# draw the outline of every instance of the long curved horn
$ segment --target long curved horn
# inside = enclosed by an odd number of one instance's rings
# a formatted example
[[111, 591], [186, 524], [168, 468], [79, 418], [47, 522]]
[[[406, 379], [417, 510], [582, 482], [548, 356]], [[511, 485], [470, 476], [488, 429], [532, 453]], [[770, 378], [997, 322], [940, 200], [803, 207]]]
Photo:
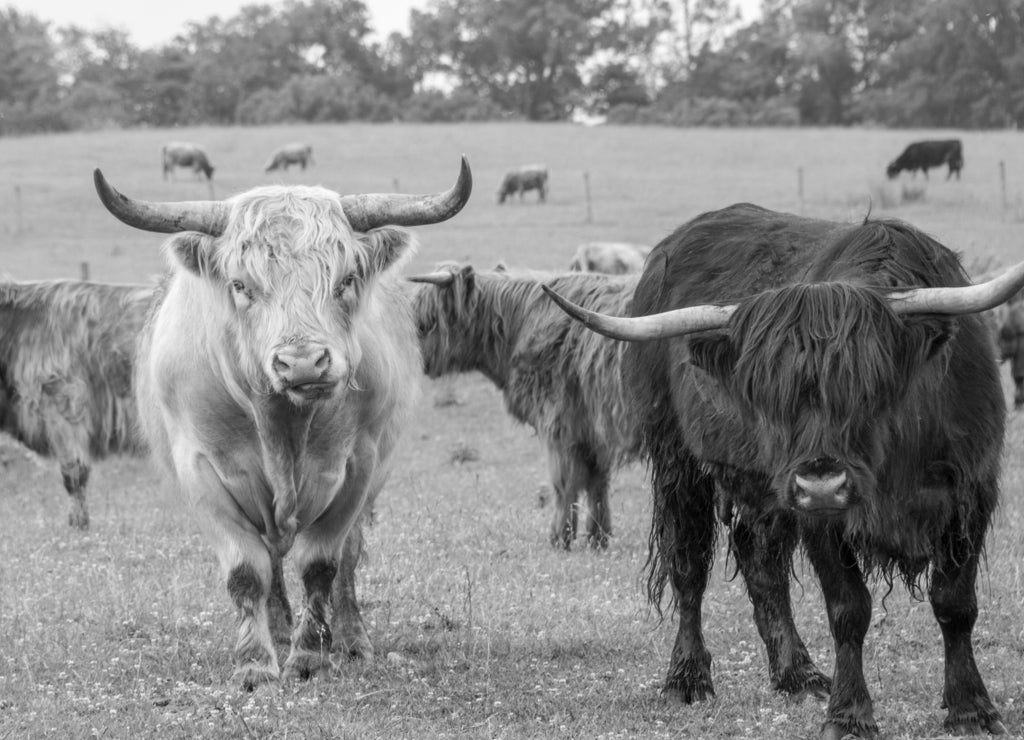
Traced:
[[921, 288], [892, 293], [887, 296], [894, 311], [899, 314], [930, 313], [957, 315], [981, 312], [992, 308], [1006, 301], [1024, 286], [1024, 262], [1021, 262], [992, 279], [980, 284], [958, 287]]
[[341, 197], [342, 207], [353, 229], [359, 232], [364, 232], [383, 225], [412, 226], [439, 223], [456, 215], [468, 201], [472, 190], [472, 176], [467, 158], [463, 154], [460, 172], [456, 183], [447, 191], [436, 195], [370, 194], [346, 195]]
[[542, 289], [561, 309], [593, 331], [615, 339], [630, 341], [644, 341], [678, 336], [699, 331], [722, 328], [726, 325], [737, 306], [698, 305], [646, 316], [632, 317], [614, 317], [588, 310], [568, 300], [546, 285], [542, 285]]
[[102, 203], [112, 214], [127, 225], [143, 230], [161, 233], [176, 233], [186, 231], [195, 231], [219, 237], [227, 226], [230, 210], [226, 202], [216, 201], [154, 202], [132, 199], [120, 193], [107, 182], [100, 169], [96, 168], [94, 172], [94, 185]]
[[412, 282], [430, 284], [445, 287], [451, 284], [454, 279], [454, 273], [447, 271], [436, 272], [419, 275], [407, 276], [406, 280]]

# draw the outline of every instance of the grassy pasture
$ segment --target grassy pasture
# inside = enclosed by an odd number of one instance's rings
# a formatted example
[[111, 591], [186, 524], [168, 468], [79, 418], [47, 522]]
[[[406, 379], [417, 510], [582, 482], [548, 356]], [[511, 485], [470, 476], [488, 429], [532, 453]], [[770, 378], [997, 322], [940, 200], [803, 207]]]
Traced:
[[[370, 535], [359, 589], [377, 658], [368, 664], [344, 663], [332, 679], [239, 694], [228, 682], [234, 633], [231, 611], [211, 553], [181, 506], [164, 492], [144, 461], [118, 458], [96, 466], [89, 490], [92, 529], [85, 535], [65, 527], [67, 502], [54, 465], [6, 445], [0, 451], [0, 737], [463, 738], [814, 737], [824, 713], [814, 701], [792, 706], [768, 690], [765, 652], [751, 619], [749, 603], [720, 551], [705, 605], [705, 623], [718, 697], [694, 708], [667, 704], [658, 693], [676, 628], [670, 619], [661, 624], [649, 613], [639, 588], [650, 514], [644, 471], [637, 465], [618, 474], [612, 500], [615, 534], [608, 552], [553, 552], [547, 544], [546, 467], [538, 440], [508, 418], [496, 390], [478, 376], [467, 376], [450, 383], [428, 383]], [[544, 268], [565, 267], [577, 242], [600, 239], [654, 243], [687, 218], [739, 200], [843, 220], [863, 218], [871, 198], [875, 212], [907, 219], [961, 252], [978, 271], [1024, 257], [1024, 140], [1015, 132], [963, 133], [966, 162], [962, 182], [944, 182], [945, 171], [934, 171], [921, 199], [882, 211], [882, 201], [899, 201], [900, 185], [884, 183], [884, 166], [911, 140], [957, 132], [843, 130], [735, 131], [488, 124], [468, 126], [319, 126], [108, 132], [0, 139], [0, 246], [3, 272], [16, 279], [77, 277], [84, 261], [95, 279], [139, 282], [160, 269], [159, 236], [129, 230], [103, 211], [91, 186], [91, 169], [99, 165], [114, 185], [132, 196], [175, 201], [209, 197], [208, 187], [182, 170], [172, 182], [160, 179], [159, 146], [170, 139], [203, 143], [214, 161], [216, 197], [266, 182], [318, 183], [343, 191], [440, 191], [455, 179], [459, 153], [468, 154], [477, 186], [465, 211], [450, 223], [416, 229], [422, 245], [409, 270], [426, 269], [443, 258]], [[974, 643], [981, 672], [1012, 733], [1024, 734], [1024, 474], [1022, 417], [1009, 417], [1001, 509], [990, 537]], [[928, 604], [878, 586], [864, 667], [885, 737], [941, 737], [942, 644]], [[799, 627], [821, 669], [832, 671], [832, 648], [819, 591], [810, 568], [798, 561], [794, 597]], [[549, 202], [495, 205], [494, 192], [505, 168], [546, 161], [552, 175]], [[310, 170], [264, 175], [261, 167], [275, 146], [298, 138], [313, 144], [317, 164]], [[1007, 172], [1007, 208], [1003, 209], [998, 162]], [[459, 403], [439, 406], [433, 399], [453, 394]], [[588, 219], [584, 175], [588, 175], [592, 206]], [[798, 167], [803, 171], [803, 200], [798, 195]]]

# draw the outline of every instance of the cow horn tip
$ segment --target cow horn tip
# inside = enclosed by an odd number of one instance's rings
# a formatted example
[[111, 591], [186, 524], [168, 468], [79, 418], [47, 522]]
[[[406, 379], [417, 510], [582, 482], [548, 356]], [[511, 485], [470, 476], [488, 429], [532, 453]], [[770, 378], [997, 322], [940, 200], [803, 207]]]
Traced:
[[422, 284], [431, 284], [439, 286], [446, 286], [451, 284], [454, 279], [454, 274], [450, 272], [436, 272], [432, 273], [408, 276], [406, 280], [410, 282]]

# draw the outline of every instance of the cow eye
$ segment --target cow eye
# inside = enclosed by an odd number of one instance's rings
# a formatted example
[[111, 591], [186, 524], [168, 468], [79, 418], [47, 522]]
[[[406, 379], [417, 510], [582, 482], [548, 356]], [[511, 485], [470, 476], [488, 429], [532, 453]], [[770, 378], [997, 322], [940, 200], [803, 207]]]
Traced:
[[231, 286], [234, 291], [238, 293], [243, 293], [245, 290], [245, 286], [243, 282], [239, 280], [235, 279], [231, 281]]
[[343, 278], [336, 286], [334, 291], [335, 297], [339, 298], [344, 294], [346, 290], [350, 288], [355, 284], [357, 277], [355, 273], [350, 273]]

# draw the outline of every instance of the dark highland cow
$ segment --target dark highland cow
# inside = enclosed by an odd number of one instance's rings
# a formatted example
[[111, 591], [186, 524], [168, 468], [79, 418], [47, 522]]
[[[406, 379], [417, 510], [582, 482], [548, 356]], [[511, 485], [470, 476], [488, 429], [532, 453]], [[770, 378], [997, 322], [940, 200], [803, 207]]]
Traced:
[[505, 203], [506, 198], [518, 194], [520, 201], [528, 190], [537, 190], [539, 203], [546, 201], [548, 181], [548, 170], [546, 165], [539, 164], [535, 165], [527, 165], [511, 171], [506, 174], [503, 179], [497, 195], [499, 204]]
[[[903, 580], [912, 591], [925, 587], [945, 643], [944, 726], [954, 734], [1006, 732], [974, 662], [971, 633], [978, 613], [975, 585], [979, 560], [996, 503], [1005, 411], [991, 334], [977, 313], [1006, 300], [1024, 281], [1024, 263], [989, 283], [971, 287], [955, 253], [912, 227], [895, 221], [846, 225], [777, 213], [744, 203], [699, 216], [662, 241], [651, 254], [635, 294], [630, 318], [614, 318], [580, 310], [555, 298], [600, 333], [637, 342], [626, 352], [624, 371], [638, 404], [642, 450], [652, 468], [654, 503], [647, 590], [656, 605], [670, 584], [680, 623], [664, 690], [690, 703], [714, 694], [701, 623], [701, 605], [714, 549], [716, 512], [729, 527], [731, 549], [743, 574], [776, 689], [789, 694], [831, 692], [822, 739], [875, 738], [878, 732], [863, 672], [863, 644], [872, 609], [864, 574]], [[795, 629], [791, 612], [788, 569], [799, 540], [820, 579], [835, 647], [835, 674], [830, 682], [817, 671]]]
[[929, 140], [911, 143], [900, 155], [887, 166], [887, 176], [891, 179], [895, 178], [902, 170], [913, 172], [916, 177], [917, 170], [921, 170], [927, 179], [928, 169], [948, 165], [947, 181], [955, 173], [958, 180], [964, 163], [962, 145], [959, 139], [933, 141]]
[[591, 309], [617, 313], [625, 312], [638, 277], [625, 278], [588, 274], [548, 275], [474, 271], [472, 267], [454, 266], [433, 274], [409, 278], [415, 281], [434, 284], [418, 289], [414, 302], [425, 372], [430, 377], [479, 370], [502, 391], [508, 410], [516, 419], [533, 427], [546, 444], [556, 504], [549, 537], [554, 546], [568, 549], [577, 533], [579, 492], [586, 490], [590, 516], [585, 525], [588, 546], [606, 548], [612, 525], [608, 498], [612, 471], [638, 455], [637, 429], [625, 402], [620, 373], [624, 344], [604, 341], [561, 312], [544, 297], [541, 287], [545, 283]]
[[154, 291], [152, 287], [137, 285], [108, 285], [76, 281], [0, 282], [0, 426], [35, 451], [58, 460], [64, 485], [71, 498], [69, 523], [76, 528], [88, 528], [89, 520], [85, 497], [92, 462], [115, 452], [137, 452], [135, 429], [136, 415], [131, 386], [133, 349]]

